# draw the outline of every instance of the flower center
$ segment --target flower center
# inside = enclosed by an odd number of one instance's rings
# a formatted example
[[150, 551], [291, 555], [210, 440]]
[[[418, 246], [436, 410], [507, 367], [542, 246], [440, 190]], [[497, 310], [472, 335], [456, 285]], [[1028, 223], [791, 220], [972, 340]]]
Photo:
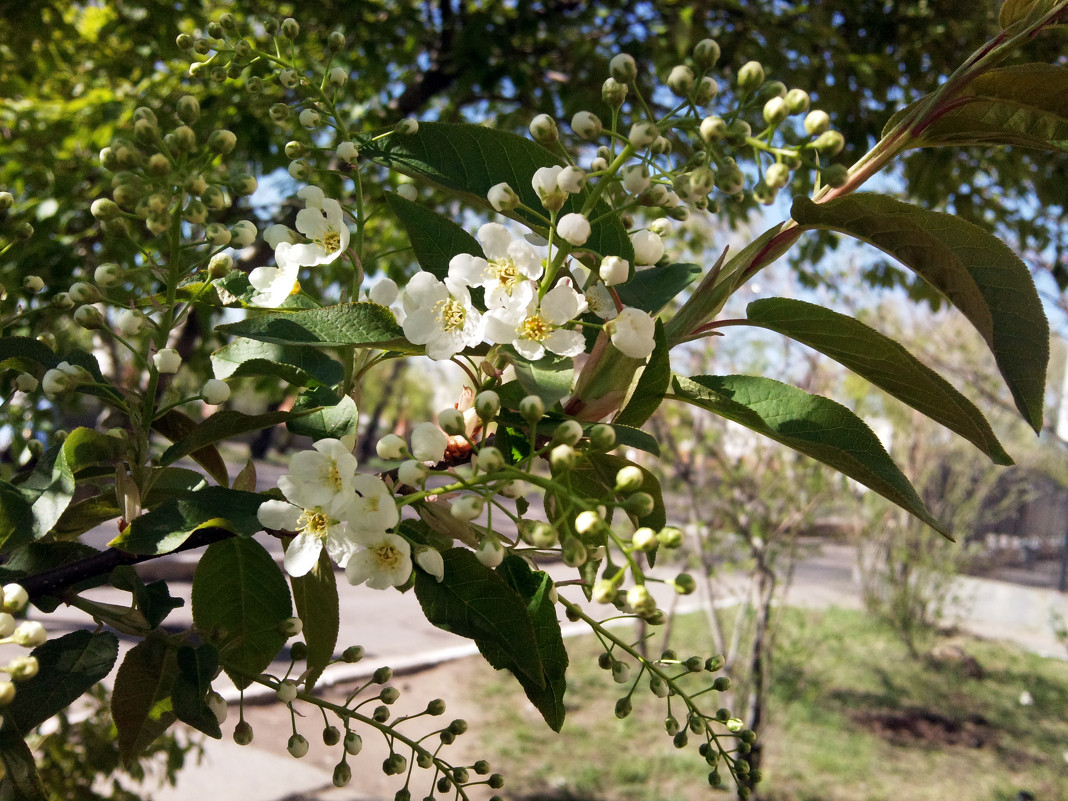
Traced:
[[402, 561], [403, 557], [399, 549], [392, 544], [388, 543], [383, 543], [375, 549], [376, 557], [381, 567], [385, 569], [393, 569]]
[[328, 253], [336, 252], [340, 247], [341, 238], [339, 232], [331, 230], [326, 233], [318, 240], [318, 244]]
[[490, 278], [495, 278], [501, 287], [507, 294], [511, 295], [514, 288], [520, 284], [526, 277], [516, 267], [510, 259], [489, 261], [486, 272]]
[[335, 460], [331, 459], [327, 462], [327, 467], [323, 478], [323, 483], [327, 484], [332, 487], [336, 492], [340, 492], [343, 486], [339, 469]]
[[326, 538], [329, 523], [327, 517], [321, 512], [317, 510], [311, 510], [305, 509], [300, 516], [298, 520], [298, 531], [309, 534], [321, 540]]
[[536, 341], [541, 341], [548, 336], [552, 329], [549, 323], [539, 315], [535, 314], [528, 317], [520, 324], [518, 331], [520, 338]]
[[435, 308], [437, 318], [441, 325], [444, 331], [462, 331], [466, 320], [466, 309], [463, 303], [451, 298], [441, 301], [439, 301]]

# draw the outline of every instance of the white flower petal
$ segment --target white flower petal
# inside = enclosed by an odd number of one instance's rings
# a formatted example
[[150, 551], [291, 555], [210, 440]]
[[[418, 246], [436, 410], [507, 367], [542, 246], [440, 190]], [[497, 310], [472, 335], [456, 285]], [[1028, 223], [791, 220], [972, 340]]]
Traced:
[[581, 332], [567, 329], [555, 329], [543, 340], [543, 344], [546, 349], [560, 356], [573, 357], [583, 353], [585, 349], [585, 339]]
[[299, 577], [305, 575], [313, 569], [318, 560], [322, 547], [322, 541], [317, 537], [303, 531], [293, 539], [286, 550], [283, 562], [286, 572], [293, 577]]
[[507, 258], [509, 246], [513, 238], [506, 227], [498, 223], [489, 222], [481, 226], [477, 233], [477, 238], [487, 259], [494, 260]]
[[302, 509], [288, 502], [277, 500], [267, 500], [258, 507], [257, 518], [264, 528], [273, 530], [296, 531], [299, 519], [302, 513]]

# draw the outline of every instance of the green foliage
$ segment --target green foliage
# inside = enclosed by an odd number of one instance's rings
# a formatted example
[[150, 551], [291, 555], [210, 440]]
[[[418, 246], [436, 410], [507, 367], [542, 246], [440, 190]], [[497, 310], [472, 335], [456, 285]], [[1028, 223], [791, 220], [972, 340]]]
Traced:
[[391, 211], [401, 223], [411, 242], [412, 249], [420, 268], [443, 280], [447, 274], [449, 262], [455, 255], [466, 253], [480, 257], [485, 256], [478, 241], [461, 226], [449, 219], [417, 203], [408, 200], [394, 193], [386, 192], [384, 196]]
[[317, 567], [304, 576], [290, 578], [296, 612], [302, 623], [302, 637], [308, 648], [306, 662], [311, 673], [307, 681], [307, 688], [311, 688], [333, 658], [338, 636], [340, 621], [339, 596], [332, 564], [325, 553], [321, 553]]
[[332, 307], [286, 313], [269, 313], [250, 318], [241, 322], [218, 326], [218, 332], [279, 345], [324, 348], [344, 346], [371, 347], [414, 353], [420, 352], [404, 339], [403, 332], [389, 311], [374, 303], [356, 303]]

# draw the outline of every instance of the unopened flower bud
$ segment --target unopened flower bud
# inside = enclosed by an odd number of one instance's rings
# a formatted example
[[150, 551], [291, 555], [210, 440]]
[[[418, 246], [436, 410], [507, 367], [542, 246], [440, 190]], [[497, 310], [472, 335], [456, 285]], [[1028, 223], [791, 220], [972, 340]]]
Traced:
[[407, 445], [404, 439], [398, 435], [394, 434], [389, 434], [379, 440], [376, 446], [376, 451], [379, 457], [388, 460], [402, 459], [407, 452]]
[[474, 402], [474, 407], [479, 418], [484, 422], [492, 420], [496, 415], [500, 409], [500, 398], [498, 394], [491, 390], [485, 390], [476, 395]]
[[676, 578], [673, 583], [676, 592], [680, 595], [688, 595], [693, 593], [696, 589], [696, 582], [692, 576], [685, 573], [681, 573]]
[[628, 86], [610, 77], [602, 84], [602, 99], [610, 108], [619, 109], [625, 101], [629, 90]]
[[570, 213], [563, 216], [557, 223], [557, 232], [562, 239], [576, 247], [582, 247], [590, 237], [592, 230], [589, 222], [586, 217], [578, 213]]
[[191, 95], [185, 95], [178, 99], [176, 107], [177, 116], [183, 122], [189, 124], [195, 123], [199, 119], [200, 113], [200, 107], [198, 99]]
[[410, 459], [403, 462], [398, 469], [398, 481], [402, 484], [413, 487], [419, 487], [423, 485], [429, 473], [428, 467], [421, 462], [413, 459]]
[[576, 456], [574, 449], [569, 445], [565, 444], [561, 444], [553, 448], [550, 452], [549, 457], [550, 465], [554, 474], [568, 470], [575, 466]]
[[294, 734], [288, 739], [287, 748], [292, 757], [299, 759], [304, 757], [308, 752], [309, 748], [309, 744], [306, 738], [299, 734]]
[[104, 325], [104, 320], [103, 316], [99, 310], [93, 306], [89, 305], [83, 305], [76, 310], [74, 314], [74, 319], [77, 324], [89, 330], [101, 329]]
[[519, 205], [520, 199], [517, 193], [512, 189], [508, 183], [504, 182], [492, 186], [486, 195], [490, 203], [496, 211], [501, 212], [512, 210]]
[[216, 154], [223, 155], [230, 153], [235, 148], [237, 141], [237, 137], [233, 132], [226, 129], [220, 129], [212, 132], [209, 136], [207, 142], [209, 149]]
[[487, 535], [483, 539], [476, 553], [476, 557], [480, 563], [489, 568], [494, 568], [501, 564], [505, 555], [505, 551], [498, 539], [491, 535]]
[[128, 337], [133, 336], [141, 332], [144, 326], [144, 318], [140, 311], [126, 309], [118, 314], [116, 321], [116, 327], [121, 336]]
[[332, 775], [332, 783], [336, 788], [345, 787], [351, 780], [352, 776], [352, 772], [351, 768], [346, 761], [340, 761], [334, 768]]
[[359, 154], [357, 146], [352, 141], [345, 141], [338, 145], [337, 150], [337, 154], [338, 158], [347, 163], [351, 164], [356, 162]]
[[356, 732], [349, 731], [345, 734], [343, 746], [346, 753], [352, 756], [358, 755], [362, 749], [362, 737]]
[[444, 573], [444, 561], [440, 552], [433, 548], [425, 547], [416, 549], [414, 559], [416, 564], [423, 570], [432, 576], [439, 582], [443, 581]]
[[111, 263], [105, 263], [98, 266], [94, 272], [94, 280], [99, 286], [106, 287], [110, 286], [118, 282], [121, 277], [121, 271], [117, 264]]
[[631, 194], [640, 194], [646, 190], [650, 184], [650, 176], [648, 166], [642, 163], [625, 166], [620, 172], [624, 189]]
[[780, 97], [773, 97], [766, 102], [763, 109], [763, 119], [770, 125], [778, 125], [785, 121], [789, 115], [789, 109], [785, 100]]
[[44, 282], [42, 278], [36, 275], [26, 275], [23, 280], [23, 289], [29, 293], [35, 293], [41, 291], [44, 287]]
[[410, 183], [403, 183], [398, 186], [396, 191], [398, 195], [406, 200], [414, 202], [417, 199], [418, 195], [416, 187]]
[[302, 180], [306, 179], [310, 172], [310, 165], [306, 160], [302, 159], [291, 161], [287, 169], [290, 176], [296, 180]]
[[779, 189], [784, 187], [789, 183], [790, 177], [790, 171], [783, 163], [776, 163], [769, 166], [764, 175], [764, 180], [767, 185], [775, 189]]
[[593, 447], [599, 450], [610, 450], [616, 445], [616, 435], [615, 431], [611, 426], [603, 424], [594, 425], [590, 430], [589, 435], [590, 442]]
[[587, 140], [592, 140], [598, 137], [601, 133], [603, 129], [603, 125], [600, 119], [594, 113], [587, 111], [579, 111], [571, 118], [571, 129], [580, 137]]
[[683, 538], [683, 532], [675, 526], [666, 526], [658, 532], [657, 536], [659, 543], [665, 547], [670, 548], [678, 547], [682, 544]]
[[0, 680], [0, 708], [7, 706], [14, 700], [16, 693], [15, 685], [11, 682], [6, 680]]
[[224, 698], [218, 693], [213, 691], [208, 694], [206, 701], [208, 707], [220, 725], [225, 722], [228, 712], [228, 705]]
[[334, 31], [329, 34], [327, 42], [330, 49], [335, 51], [343, 49], [346, 43], [344, 32], [338, 31]]
[[703, 39], [694, 47], [693, 54], [693, 58], [696, 65], [699, 69], [706, 70], [710, 69], [715, 66], [720, 57], [721, 51], [720, 47], [716, 41], [712, 39]]
[[799, 88], [795, 88], [788, 91], [785, 97], [785, 102], [790, 114], [800, 114], [808, 111], [810, 103], [810, 98], [807, 92]]
[[644, 483], [644, 475], [641, 469], [635, 465], [629, 465], [622, 468], [617, 472], [614, 490], [618, 493], [624, 494], [633, 492], [639, 489]]
[[342, 659], [347, 663], [357, 663], [363, 658], [365, 651], [362, 646], [355, 645], [347, 647], [342, 653]]
[[298, 117], [300, 124], [304, 127], [310, 129], [316, 128], [320, 124], [321, 116], [318, 111], [311, 109], [305, 109], [300, 112]]
[[749, 61], [740, 68], [737, 74], [737, 84], [739, 92], [744, 93], [748, 93], [756, 91], [765, 81], [765, 72], [761, 63], [756, 61]]
[[14, 232], [17, 239], [24, 241], [30, 239], [34, 233], [34, 227], [28, 222], [23, 221], [17, 224]]
[[296, 684], [288, 679], [281, 682], [276, 690], [276, 695], [279, 701], [285, 704], [291, 703], [296, 699], [298, 691]]
[[652, 512], [655, 506], [655, 502], [652, 496], [648, 492], [638, 491], [629, 496], [623, 505], [626, 510], [637, 517], [641, 518], [646, 516]]
[[279, 30], [281, 36], [290, 39], [294, 39], [299, 35], [300, 29], [299, 23], [293, 17], [286, 17], [281, 23]]
[[345, 85], [350, 77], [346, 68], [340, 67], [335, 67], [329, 72], [328, 79], [330, 84], [336, 87], [341, 87]]
[[451, 515], [456, 519], [465, 522], [475, 519], [482, 513], [484, 502], [481, 497], [473, 495], [465, 495], [452, 502], [450, 509]]
[[643, 585], [636, 585], [627, 592], [627, 602], [630, 607], [640, 614], [649, 613], [656, 610], [656, 602], [647, 588]]
[[818, 136], [829, 130], [831, 121], [829, 115], [824, 111], [816, 109], [810, 112], [806, 116], [804, 122], [804, 128], [807, 134], [811, 136]]
[[815, 150], [823, 156], [832, 157], [838, 154], [843, 149], [845, 142], [843, 135], [839, 131], [833, 130], [828, 130], [820, 134], [812, 145]]
[[550, 116], [546, 114], [538, 114], [531, 122], [529, 126], [529, 131], [532, 137], [535, 141], [545, 145], [552, 144], [558, 141], [559, 137], [559, 132], [555, 120]]
[[719, 85], [713, 78], [706, 76], [698, 80], [694, 95], [694, 100], [699, 105], [706, 105], [717, 97], [719, 90]]
[[254, 242], [257, 235], [257, 229], [254, 223], [248, 220], [241, 220], [234, 224], [230, 229], [232, 237], [231, 246], [237, 248], [242, 248], [250, 245]]
[[95, 219], [104, 221], [113, 219], [117, 217], [121, 214], [121, 210], [115, 202], [106, 198], [99, 198], [91, 204], [90, 210]]
[[394, 132], [401, 135], [412, 135], [418, 132], [419, 128], [419, 121], [413, 118], [405, 118], [398, 122], [394, 128]]
[[438, 417], [439, 424], [446, 434], [454, 436], [460, 436], [464, 434], [466, 430], [466, 426], [462, 412], [455, 408], [450, 407], [439, 412]]
[[689, 96], [693, 91], [695, 87], [695, 76], [691, 67], [679, 64], [673, 67], [667, 79], [666, 83], [669, 89], [678, 97], [685, 98]]
[[13, 615], [7, 612], [0, 612], [0, 638], [7, 638], [12, 634], [17, 626], [16, 620]]
[[[295, 88], [300, 83], [300, 76], [298, 72], [291, 68], [282, 69], [278, 74], [278, 78], [283, 87], [289, 89]], [[290, 108], [285, 106], [287, 116]], [[274, 112], [274, 106], [270, 111]], [[284, 104], [275, 104], [279, 106]]]
[[634, 82], [637, 76], [637, 66], [634, 58], [628, 54], [621, 53], [614, 56], [611, 60], [609, 66], [610, 76], [621, 84], [628, 84]]
[[536, 395], [529, 395], [520, 400], [519, 409], [520, 414], [528, 424], [533, 425], [543, 418], [545, 411], [544, 403], [540, 397]]
[[42, 645], [47, 641], [48, 636], [44, 626], [40, 622], [34, 621], [27, 621], [19, 625], [12, 634], [11, 638], [14, 643], [23, 647], [32, 648]]
[[194, 39], [190, 34], [182, 33], [177, 36], [175, 41], [178, 48], [182, 50], [192, 50], [194, 46]]
[[636, 529], [632, 536], [632, 545], [635, 550], [646, 552], [655, 550], [659, 543], [656, 533], [653, 529], [646, 527], [641, 527]]
[[31, 392], [37, 389], [39, 383], [36, 377], [27, 373], [21, 373], [15, 378], [14, 385], [16, 390], [24, 392]]
[[478, 469], [487, 473], [491, 473], [501, 469], [504, 465], [504, 458], [499, 449], [492, 446], [484, 446], [478, 451], [477, 461]]
[[174, 374], [180, 369], [182, 362], [182, 357], [174, 348], [165, 348], [153, 355], [152, 360], [154, 365], [159, 373], [164, 374]]
[[660, 132], [658, 128], [654, 123], [647, 121], [640, 121], [633, 124], [630, 129], [628, 137], [629, 144], [636, 149], [640, 150], [652, 144], [658, 137]]

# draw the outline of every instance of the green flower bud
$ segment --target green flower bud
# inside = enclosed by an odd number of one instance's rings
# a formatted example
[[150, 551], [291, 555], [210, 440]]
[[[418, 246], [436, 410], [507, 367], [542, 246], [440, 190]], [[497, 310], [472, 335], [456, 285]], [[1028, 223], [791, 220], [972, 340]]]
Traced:
[[765, 205], [769, 205], [774, 202], [778, 191], [776, 188], [771, 187], [761, 179], [753, 188], [753, 197], [756, 202]]
[[589, 553], [585, 545], [577, 537], [570, 537], [563, 543], [562, 554], [562, 558], [565, 564], [571, 567], [579, 567], [587, 562], [589, 557]]
[[536, 521], [530, 526], [529, 531], [530, 542], [535, 548], [546, 549], [557, 546], [558, 538], [555, 528], [549, 523], [542, 521]]
[[777, 126], [786, 120], [790, 113], [786, 101], [780, 97], [773, 97], [766, 102], [763, 109], [763, 118], [768, 124]]
[[615, 483], [615, 492], [624, 494], [631, 493], [639, 489], [644, 484], [644, 475], [641, 469], [635, 465], [629, 465], [620, 469], [617, 473]]
[[386, 705], [391, 705], [398, 700], [400, 693], [395, 687], [386, 687], [379, 693], [379, 697]]
[[549, 455], [550, 465], [553, 473], [556, 474], [573, 468], [576, 462], [576, 454], [574, 449], [569, 445], [563, 443], [552, 448]]
[[609, 77], [602, 85], [602, 99], [610, 108], [619, 109], [625, 101], [629, 90], [627, 85], [618, 81], [614, 78]]
[[346, 43], [345, 36], [341, 31], [332, 31], [328, 37], [327, 43], [329, 48], [332, 50], [338, 51], [344, 48]]
[[256, 190], [258, 186], [257, 180], [251, 175], [242, 173], [231, 176], [229, 181], [229, 185], [231, 189], [236, 195], [245, 196], [253, 194]]
[[[612, 603], [615, 599], [617, 592], [617, 588], [614, 582], [608, 579], [601, 578], [595, 582], [591, 592], [591, 597], [595, 602], [603, 604]], [[612, 660], [610, 655], [606, 653], [601, 655], [601, 659], [606, 662], [600, 666], [606, 670], [611, 667]]]
[[559, 133], [557, 125], [554, 119], [550, 116], [546, 114], [539, 114], [530, 122], [529, 131], [532, 137], [536, 142], [547, 145], [555, 143], [559, 140]]
[[236, 135], [230, 131], [225, 129], [221, 129], [212, 132], [209, 136], [207, 142], [208, 148], [213, 152], [219, 155], [224, 155], [230, 153], [236, 145], [237, 139]]
[[0, 194], [0, 212], [5, 212], [12, 208], [14, 201], [14, 196], [9, 192], [3, 190]]
[[616, 445], [616, 435], [615, 431], [611, 426], [604, 424], [597, 424], [590, 429], [589, 436], [590, 442], [593, 447], [599, 450], [610, 450]]
[[[290, 645], [290, 656], [295, 661], [302, 661], [306, 659], [308, 654], [308, 647], [306, 643], [302, 641], [296, 641]], [[280, 628], [280, 632], [285, 636], [295, 636], [287, 633], [290, 628], [283, 625]]]
[[299, 759], [304, 757], [307, 753], [309, 749], [309, 744], [306, 738], [299, 734], [294, 734], [288, 739], [287, 748], [292, 757]]
[[835, 130], [828, 130], [818, 136], [818, 137], [812, 145], [815, 150], [823, 156], [832, 157], [838, 154], [844, 147], [845, 141], [843, 135], [839, 132]]
[[632, 704], [629, 697], [624, 697], [617, 700], [614, 711], [615, 715], [618, 719], [623, 719], [629, 716], [632, 711]]
[[239, 40], [234, 43], [234, 54], [235, 58], [242, 62], [248, 61], [252, 54], [252, 47], [250, 43], [244, 40]]
[[819, 110], [814, 110], [807, 114], [804, 121], [804, 128], [807, 134], [811, 136], [817, 136], [829, 130], [830, 124], [830, 117], [825, 111]]
[[710, 116], [702, 120], [699, 129], [699, 133], [703, 141], [708, 144], [712, 144], [721, 140], [727, 135], [727, 123], [721, 116]]
[[299, 35], [300, 29], [299, 23], [293, 17], [287, 17], [282, 22], [280, 26], [280, 32], [283, 37], [290, 39], [294, 39]]
[[768, 100], [774, 98], [784, 98], [787, 93], [787, 87], [780, 81], [770, 81], [761, 86], [758, 96], [761, 100]]
[[267, 17], [263, 22], [264, 31], [269, 36], [275, 36], [279, 30], [279, 24], [278, 20], [272, 17]]
[[636, 529], [632, 536], [632, 546], [635, 550], [643, 552], [648, 552], [656, 549], [659, 543], [656, 533], [650, 527], [641, 527]]
[[631, 494], [623, 504], [624, 509], [630, 513], [640, 518], [646, 516], [652, 512], [655, 506], [654, 498], [648, 493], [640, 491]]
[[520, 400], [519, 409], [520, 414], [528, 424], [533, 425], [540, 421], [544, 417], [545, 409], [544, 403], [540, 397], [535, 395], [529, 395]]
[[182, 33], [177, 36], [175, 41], [178, 48], [182, 50], [192, 50], [194, 46], [194, 39], [190, 34]]
[[721, 54], [721, 49], [717, 42], [712, 39], [703, 39], [694, 47], [693, 54], [694, 61], [698, 68], [702, 70], [708, 70], [715, 66], [719, 59]]
[[789, 182], [790, 178], [790, 171], [783, 163], [776, 163], [769, 166], [765, 173], [764, 178], [765, 183], [770, 187], [774, 189], [779, 189], [786, 186]]
[[362, 737], [356, 732], [349, 731], [345, 734], [343, 746], [346, 753], [352, 756], [358, 755], [362, 749]]
[[214, 39], [224, 39], [225, 33], [220, 23], [214, 22], [210, 22], [207, 27], [207, 32], [210, 37]]
[[614, 56], [611, 60], [609, 66], [610, 75], [615, 80], [622, 84], [630, 84], [636, 79], [637, 73], [637, 68], [636, 63], [633, 57], [625, 53], [621, 53]]
[[694, 91], [695, 85], [695, 76], [692, 68], [686, 65], [676, 65], [671, 71], [666, 82], [669, 89], [677, 96], [682, 98], [686, 98]]
[[657, 535], [659, 543], [665, 547], [670, 548], [678, 547], [682, 544], [683, 538], [683, 532], [678, 528], [671, 526], [665, 526]]
[[504, 458], [501, 452], [496, 448], [492, 446], [485, 446], [478, 451], [477, 464], [479, 469], [487, 473], [491, 473], [501, 469], [504, 465]]
[[721, 167], [716, 175], [715, 187], [725, 194], [732, 195], [739, 193], [744, 189], [745, 183], [745, 179], [744, 175], [738, 167], [731, 161]]
[[397, 123], [394, 128], [394, 132], [401, 135], [412, 135], [418, 132], [419, 126], [418, 120], [411, 118], [406, 118]]
[[730, 689], [731, 685], [731, 679], [725, 676], [720, 676], [715, 679], [712, 685], [712, 689], [720, 692], [724, 692]]
[[439, 716], [446, 711], [446, 704], [444, 700], [439, 698], [440, 699], [435, 699], [429, 702], [426, 709], [427, 714], [434, 716]]
[[236, 744], [243, 746], [251, 744], [254, 738], [254, 733], [250, 724], [244, 720], [240, 720], [235, 729], [233, 735], [233, 739]]
[[322, 739], [325, 745], [329, 746], [333, 746], [340, 742], [341, 735], [339, 729], [335, 726], [329, 725], [324, 728], [322, 735]]
[[627, 602], [638, 614], [650, 613], [656, 610], [656, 602], [647, 588], [643, 585], [636, 585], [627, 592]]
[[676, 592], [681, 595], [688, 595], [693, 593], [696, 589], [696, 582], [690, 574], [682, 573], [677, 576], [673, 583]]
[[667, 734], [674, 735], [678, 733], [680, 729], [677, 719], [673, 716], [669, 715], [664, 722], [664, 727]]
[[740, 68], [737, 74], [737, 86], [740, 93], [748, 93], [756, 91], [765, 81], [765, 74], [764, 69], [761, 63], [756, 61], [749, 61]]
[[390, 712], [388, 708], [384, 705], [380, 705], [375, 707], [372, 714], [372, 718], [377, 722], [383, 723], [389, 720]]
[[849, 175], [848, 168], [841, 164], [832, 164], [821, 171], [821, 178], [824, 183], [832, 187], [841, 187], [847, 182]]
[[280, 124], [286, 121], [290, 114], [291, 110], [289, 105], [284, 103], [275, 103], [270, 106], [269, 111], [269, 115], [273, 121]]
[[552, 440], [553, 443], [569, 445], [574, 446], [580, 441], [583, 435], [583, 430], [581, 424], [574, 420], [566, 420], [558, 425], [553, 433]]
[[694, 100], [699, 105], [706, 105], [717, 97], [719, 90], [718, 83], [711, 77], [705, 76], [698, 81], [694, 94]]
[[785, 98], [786, 105], [792, 115], [804, 113], [809, 110], [810, 100], [809, 94], [805, 91], [799, 88], [795, 88], [788, 91]]
[[34, 233], [34, 227], [28, 222], [23, 221], [16, 225], [14, 233], [17, 239], [25, 241], [31, 238]]
[[673, 737], [673, 744], [675, 748], [680, 749], [685, 748], [688, 743], [688, 734], [686, 730], [680, 730]]
[[496, 415], [500, 408], [500, 399], [498, 394], [491, 390], [486, 390], [478, 394], [475, 398], [474, 403], [474, 407], [479, 418], [484, 422], [492, 420]]
[[393, 678], [393, 672], [391, 668], [386, 665], [375, 670], [372, 677], [372, 682], [378, 684], [384, 684]]
[[347, 663], [358, 663], [363, 657], [365, 652], [363, 647], [358, 645], [357, 645], [347, 647], [342, 653], [342, 659]]
[[352, 776], [352, 772], [347, 762], [343, 761], [335, 766], [332, 776], [332, 782], [335, 787], [345, 787], [351, 780]]
[[183, 95], [178, 101], [176, 107], [176, 112], [178, 117], [183, 123], [192, 124], [198, 120], [200, 115], [200, 107], [198, 99], [191, 95]]
[[727, 141], [731, 144], [739, 146], [743, 145], [747, 138], [751, 136], [752, 132], [751, 126], [745, 120], [737, 119], [727, 125], [726, 136]]
[[173, 133], [175, 143], [180, 150], [187, 152], [193, 151], [196, 147], [196, 135], [193, 129], [187, 125], [177, 127]]

